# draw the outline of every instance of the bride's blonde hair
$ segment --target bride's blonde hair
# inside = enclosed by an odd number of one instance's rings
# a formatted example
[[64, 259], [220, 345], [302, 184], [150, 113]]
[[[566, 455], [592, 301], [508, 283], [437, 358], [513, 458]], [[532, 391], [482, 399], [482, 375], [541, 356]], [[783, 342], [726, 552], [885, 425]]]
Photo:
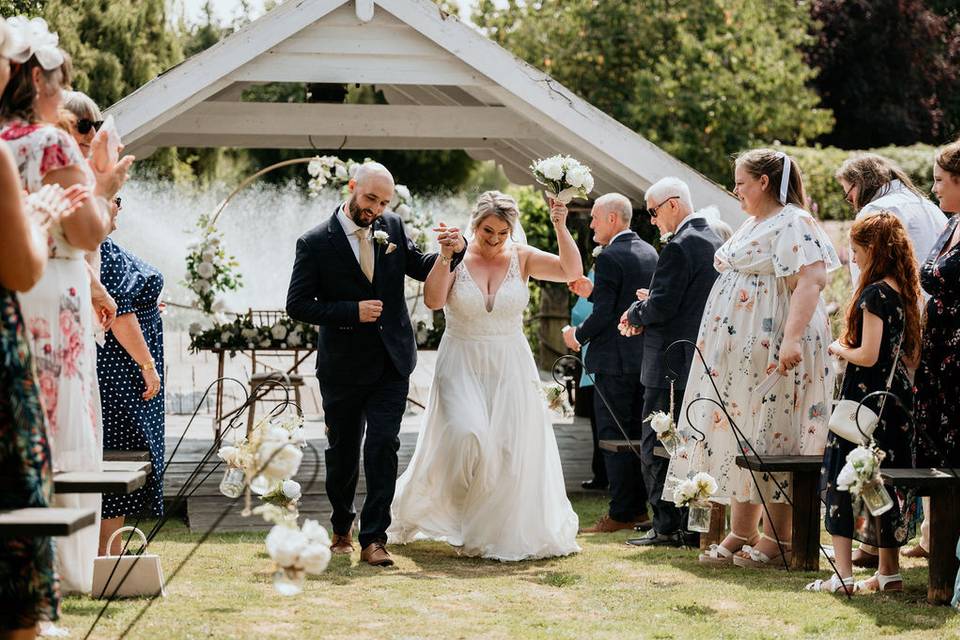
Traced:
[[517, 202], [513, 197], [498, 191], [488, 191], [481, 194], [478, 199], [470, 218], [470, 228], [474, 235], [477, 229], [483, 220], [490, 216], [494, 216], [508, 224], [512, 235], [519, 217], [519, 212]]

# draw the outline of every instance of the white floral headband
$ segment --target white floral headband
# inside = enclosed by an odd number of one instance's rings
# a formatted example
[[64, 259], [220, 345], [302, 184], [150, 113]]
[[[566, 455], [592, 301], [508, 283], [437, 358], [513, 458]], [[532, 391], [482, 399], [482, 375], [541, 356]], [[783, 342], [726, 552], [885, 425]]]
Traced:
[[791, 161], [789, 156], [783, 152], [776, 152], [776, 158], [783, 160], [783, 168], [779, 192], [779, 202], [782, 204], [787, 204], [787, 199], [791, 166]]
[[35, 18], [29, 19], [24, 16], [16, 16], [6, 20], [16, 43], [10, 48], [16, 52], [9, 57], [14, 63], [26, 63], [32, 56], [36, 56], [37, 60], [42, 68], [47, 71], [51, 71], [63, 65], [65, 60], [63, 53], [59, 47], [59, 37], [57, 33], [51, 32], [45, 20], [41, 18]]

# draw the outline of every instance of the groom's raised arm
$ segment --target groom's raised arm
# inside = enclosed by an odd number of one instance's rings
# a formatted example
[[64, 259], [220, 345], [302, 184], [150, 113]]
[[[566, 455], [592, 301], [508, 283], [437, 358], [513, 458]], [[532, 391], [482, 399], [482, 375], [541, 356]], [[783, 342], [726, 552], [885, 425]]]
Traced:
[[317, 298], [317, 294], [321, 289], [320, 276], [322, 268], [319, 252], [312, 251], [305, 239], [301, 237], [297, 241], [295, 262], [293, 268], [286, 301], [286, 312], [292, 319], [315, 325], [344, 325], [357, 323], [359, 319], [359, 303], [355, 301], [322, 301]]

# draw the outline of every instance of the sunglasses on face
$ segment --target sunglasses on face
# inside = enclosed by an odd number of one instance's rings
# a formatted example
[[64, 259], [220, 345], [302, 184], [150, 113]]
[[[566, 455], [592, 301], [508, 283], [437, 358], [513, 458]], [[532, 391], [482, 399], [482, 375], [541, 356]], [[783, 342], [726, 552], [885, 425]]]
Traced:
[[652, 218], [656, 218], [658, 214], [657, 213], [659, 209], [670, 201], [679, 198], [679, 196], [671, 196], [666, 199], [659, 204], [652, 208], [648, 208], [647, 211], [648, 215]]
[[103, 120], [95, 121], [85, 118], [77, 119], [76, 127], [78, 132], [82, 135], [88, 134], [91, 130], [98, 131], [103, 124]]

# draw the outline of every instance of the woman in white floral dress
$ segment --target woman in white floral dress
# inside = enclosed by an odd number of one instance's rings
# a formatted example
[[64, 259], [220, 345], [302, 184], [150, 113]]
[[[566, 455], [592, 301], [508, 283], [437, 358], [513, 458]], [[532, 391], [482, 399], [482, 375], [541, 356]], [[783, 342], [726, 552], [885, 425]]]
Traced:
[[[8, 21], [24, 46], [22, 52], [13, 58], [18, 63], [0, 100], [1, 138], [10, 148], [20, 173], [23, 188], [33, 194], [46, 184], [81, 185], [91, 192], [83, 204], [51, 225], [47, 267], [40, 281], [29, 291], [19, 296], [42, 399], [54, 471], [100, 471], [102, 448], [94, 337], [94, 312], [86, 253], [96, 251], [110, 229], [111, 216], [107, 201], [124, 181], [129, 163], [101, 163], [105, 171], [93, 171], [70, 134], [49, 123], [58, 122], [63, 86], [69, 82], [69, 65], [42, 19], [26, 20], [19, 17]], [[71, 536], [56, 539], [56, 566], [64, 593], [91, 591], [93, 562], [98, 548], [98, 527], [88, 527]], [[93, 509], [100, 514], [100, 494], [55, 494], [54, 506]]]
[[[732, 503], [732, 533], [699, 558], [705, 565], [782, 566], [781, 549], [787, 558], [790, 552], [791, 513], [783, 491], [791, 492], [787, 475], [775, 474], [783, 490], [760, 473], [754, 476], [734, 463], [741, 448], [725, 415], [715, 403], [697, 398], [717, 399], [715, 387], [735, 424], [760, 455], [821, 455], [824, 447], [834, 375], [825, 350], [831, 341], [828, 319], [820, 294], [828, 273], [840, 265], [830, 240], [813, 217], [803, 209], [804, 193], [800, 170], [788, 155], [760, 148], [741, 155], [736, 162], [736, 191], [743, 209], [751, 216], [716, 254], [715, 265], [720, 274], [708, 299], [697, 342], [710, 368], [709, 374], [698, 360], [691, 369], [683, 401], [680, 428], [692, 435], [685, 416], [691, 403], [690, 424], [705, 435], [703, 442], [688, 441], [688, 452], [670, 462], [670, 476], [682, 477], [697, 471], [708, 471], [718, 482], [717, 503]], [[758, 536], [757, 526], [763, 516], [764, 536]], [[761, 494], [769, 512], [764, 513]]]

